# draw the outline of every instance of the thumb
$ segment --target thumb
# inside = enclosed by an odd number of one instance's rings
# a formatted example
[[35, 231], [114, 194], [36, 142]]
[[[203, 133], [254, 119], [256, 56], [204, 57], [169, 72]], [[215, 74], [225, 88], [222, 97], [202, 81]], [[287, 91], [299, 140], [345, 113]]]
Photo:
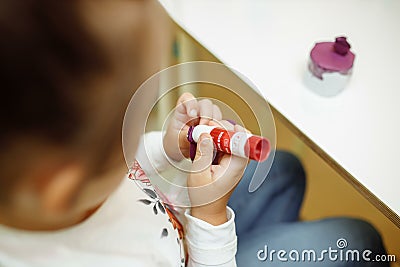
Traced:
[[192, 166], [192, 171], [199, 174], [209, 174], [210, 179], [211, 177], [211, 166], [214, 156], [214, 145], [211, 137], [209, 134], [203, 133], [200, 137], [197, 146], [195, 159]]
[[193, 95], [189, 93], [183, 93], [177, 102], [176, 114], [178, 114], [182, 116], [188, 116], [192, 118], [193, 118], [197, 117], [198, 113], [198, 105], [197, 101]]

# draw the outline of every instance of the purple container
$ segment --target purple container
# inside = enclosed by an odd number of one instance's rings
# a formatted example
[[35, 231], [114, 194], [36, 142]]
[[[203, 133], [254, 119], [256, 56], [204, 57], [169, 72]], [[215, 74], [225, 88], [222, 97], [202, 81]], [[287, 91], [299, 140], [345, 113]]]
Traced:
[[355, 56], [350, 50], [351, 46], [347, 41], [346, 37], [337, 37], [335, 42], [324, 42], [316, 43], [312, 50], [311, 50], [309, 63], [308, 67], [309, 71], [306, 78], [306, 83], [308, 87], [318, 94], [325, 96], [335, 96], [345, 88], [351, 75]]

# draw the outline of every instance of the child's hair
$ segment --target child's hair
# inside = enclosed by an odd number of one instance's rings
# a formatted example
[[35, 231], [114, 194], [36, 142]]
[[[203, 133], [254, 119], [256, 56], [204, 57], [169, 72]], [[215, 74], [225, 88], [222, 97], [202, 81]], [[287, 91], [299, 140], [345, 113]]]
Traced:
[[[24, 140], [42, 141], [55, 146], [67, 147], [75, 142], [77, 137], [88, 122], [85, 113], [88, 109], [84, 104], [89, 94], [94, 94], [95, 89], [84, 86], [89, 79], [107, 71], [110, 65], [101, 46], [85, 27], [84, 20], [78, 6], [78, 1], [36, 0], [8, 1], [0, 1], [0, 79], [2, 83], [3, 93], [0, 99], [1, 110], [0, 115], [1, 128], [0, 135], [0, 146], [2, 151], [0, 157], [0, 202], [4, 200], [12, 185], [19, 176], [18, 169], [22, 169], [29, 154], [28, 147], [24, 148]], [[99, 151], [92, 151], [95, 155]]]

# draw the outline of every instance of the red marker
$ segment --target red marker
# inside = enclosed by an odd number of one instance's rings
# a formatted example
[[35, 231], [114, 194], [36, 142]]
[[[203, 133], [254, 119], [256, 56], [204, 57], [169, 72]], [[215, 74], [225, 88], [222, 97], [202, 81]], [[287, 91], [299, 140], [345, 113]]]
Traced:
[[[198, 142], [201, 134], [206, 133], [210, 134], [217, 150], [225, 153], [255, 160], [261, 162], [267, 159], [270, 152], [270, 144], [269, 140], [263, 137], [250, 134], [246, 132], [241, 132], [229, 131], [216, 126], [198, 125], [189, 129], [188, 134], [188, 139], [192, 144]], [[194, 160], [195, 150], [191, 149], [190, 154], [191, 159]]]

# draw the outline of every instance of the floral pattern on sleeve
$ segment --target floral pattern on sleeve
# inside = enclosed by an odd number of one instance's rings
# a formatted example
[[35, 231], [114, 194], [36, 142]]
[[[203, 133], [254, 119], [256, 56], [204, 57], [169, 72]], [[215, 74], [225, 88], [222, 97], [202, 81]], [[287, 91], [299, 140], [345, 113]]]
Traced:
[[[177, 217], [178, 212], [162, 192], [155, 187], [153, 187], [150, 181], [141, 167], [139, 163], [135, 160], [132, 167], [128, 171], [128, 178], [134, 181], [146, 194], [150, 198], [137, 200], [142, 203], [151, 207], [155, 216], [160, 213], [167, 214], [169, 218], [168, 222], [169, 221], [172, 225], [178, 236], [177, 241], [180, 248], [181, 260], [181, 266], [185, 266], [185, 258], [187, 258], [184, 252], [184, 229], [181, 223]], [[161, 231], [161, 238], [167, 237], [169, 233], [167, 228], [163, 228]]]

